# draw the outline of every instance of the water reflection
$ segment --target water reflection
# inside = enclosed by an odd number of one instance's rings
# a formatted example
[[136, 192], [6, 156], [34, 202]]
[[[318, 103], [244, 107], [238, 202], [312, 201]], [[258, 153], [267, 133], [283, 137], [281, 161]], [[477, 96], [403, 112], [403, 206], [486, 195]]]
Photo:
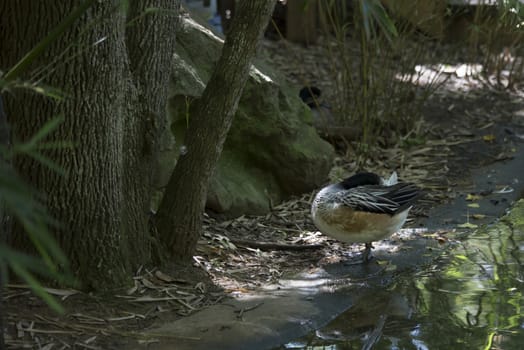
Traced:
[[492, 349], [524, 349], [524, 318], [523, 314], [524, 272], [522, 265], [524, 254], [522, 247], [524, 240], [524, 224], [520, 223], [524, 217], [524, 206], [516, 208], [510, 217], [491, 227], [473, 232], [467, 237], [450, 244], [445, 255], [441, 256], [438, 261], [415, 272], [405, 272], [398, 276], [389, 287], [372, 286], [355, 300], [354, 306], [323, 328], [299, 340], [284, 345], [280, 349], [329, 349], [333, 350], [352, 349]]

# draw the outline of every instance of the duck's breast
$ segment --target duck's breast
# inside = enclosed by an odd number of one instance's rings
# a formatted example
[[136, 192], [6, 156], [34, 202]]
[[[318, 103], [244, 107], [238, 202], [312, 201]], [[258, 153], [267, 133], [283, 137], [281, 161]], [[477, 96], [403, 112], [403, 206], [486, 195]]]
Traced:
[[406, 221], [409, 209], [394, 215], [365, 212], [366, 211], [356, 211], [346, 206], [341, 205], [332, 207], [330, 211], [318, 211], [313, 214], [313, 219], [317, 227], [321, 232], [338, 240], [351, 243], [358, 242], [370, 242], [383, 239], [398, 231]]

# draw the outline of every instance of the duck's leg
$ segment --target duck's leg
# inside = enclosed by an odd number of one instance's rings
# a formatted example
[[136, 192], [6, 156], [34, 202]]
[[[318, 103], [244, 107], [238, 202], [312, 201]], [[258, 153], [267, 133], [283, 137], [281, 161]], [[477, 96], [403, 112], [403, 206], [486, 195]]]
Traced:
[[354, 265], [359, 265], [369, 263], [372, 259], [371, 249], [373, 248], [372, 244], [370, 241], [369, 243], [365, 243], [365, 250], [360, 254], [358, 259], [353, 259], [345, 262], [344, 264], [349, 266]]
[[370, 242], [366, 243], [365, 244], [365, 249], [363, 253], [363, 263], [367, 263], [372, 259], [371, 250], [373, 247], [372, 243]]

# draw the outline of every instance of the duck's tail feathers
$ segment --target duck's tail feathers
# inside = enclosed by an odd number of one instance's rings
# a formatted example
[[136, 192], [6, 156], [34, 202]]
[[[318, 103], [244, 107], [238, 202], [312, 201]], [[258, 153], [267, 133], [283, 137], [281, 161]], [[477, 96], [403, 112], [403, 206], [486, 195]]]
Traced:
[[389, 179], [382, 179], [382, 184], [386, 186], [390, 186], [394, 185], [398, 183], [398, 176], [395, 170], [390, 176]]
[[398, 208], [394, 212], [401, 212], [410, 207], [421, 197], [424, 195], [423, 191], [415, 185], [411, 183], [400, 183], [396, 185], [394, 189], [384, 196], [398, 204]]

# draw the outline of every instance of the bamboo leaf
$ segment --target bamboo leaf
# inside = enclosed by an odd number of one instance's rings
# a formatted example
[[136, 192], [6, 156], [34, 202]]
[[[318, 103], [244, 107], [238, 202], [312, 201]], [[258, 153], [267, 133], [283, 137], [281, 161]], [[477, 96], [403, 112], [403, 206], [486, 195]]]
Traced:
[[[32, 84], [21, 84], [23, 85], [19, 86], [33, 91], [44, 96], [49, 97], [55, 100], [59, 101], [63, 100], [66, 96], [66, 95], [62, 90], [45, 85], [41, 84], [36, 85]], [[18, 87], [17, 85], [14, 85], [14, 87]]]
[[57, 26], [52, 30], [32, 49], [13, 67], [5, 74], [4, 79], [7, 81], [11, 81], [19, 77], [29, 66], [33, 61], [37, 58], [56, 40], [60, 37], [62, 33], [70, 27], [74, 21], [84, 14], [90, 6], [91, 7], [97, 0], [87, 0], [80, 5]]
[[67, 148], [73, 148], [76, 146], [74, 142], [68, 141], [54, 141], [50, 142], [40, 143], [37, 148], [39, 150], [62, 149]]
[[23, 267], [16, 262], [10, 260], [10, 266], [16, 274], [24, 280], [28, 284], [35, 294], [41, 298], [45, 303], [55, 311], [62, 314], [64, 313], [63, 307], [57, 302], [55, 298], [45, 291], [44, 287], [34, 278], [32, 274]]
[[52, 160], [35, 151], [26, 151], [25, 153], [30, 156], [36, 160], [40, 163], [57, 173], [61, 175], [65, 175], [65, 171], [58, 165]]
[[[0, 168], [0, 196], [5, 206], [6, 210], [18, 220], [23, 226], [30, 238], [35, 244], [38, 251], [49, 261], [56, 261], [66, 268], [67, 264], [67, 259], [50, 234], [46, 227], [56, 225], [56, 223], [47, 213], [46, 209], [38, 200], [38, 196], [35, 191], [31, 190], [30, 186], [26, 184], [19, 178], [14, 170], [10, 167], [5, 162]], [[49, 267], [55, 264], [48, 263]]]
[[64, 116], [61, 114], [51, 119], [44, 124], [29, 141], [25, 143], [23, 149], [29, 149], [33, 147], [40, 141], [50, 134], [52, 131], [56, 130], [61, 123], [65, 120]]
[[398, 33], [394, 23], [388, 15], [385, 9], [382, 5], [380, 1], [376, 0], [361, 0], [361, 7], [363, 22], [364, 29], [367, 37], [369, 39], [375, 35], [373, 27], [372, 20], [376, 23], [390, 42], [392, 41], [392, 37], [398, 36]]
[[18, 252], [7, 246], [3, 244], [0, 244], [0, 255], [3, 259], [2, 263], [7, 263], [7, 265], [11, 265], [11, 262], [14, 262], [21, 266], [38, 274], [53, 279], [59, 277], [57, 273], [49, 271], [43, 263], [42, 265], [42, 260], [33, 256], [24, 253]]

